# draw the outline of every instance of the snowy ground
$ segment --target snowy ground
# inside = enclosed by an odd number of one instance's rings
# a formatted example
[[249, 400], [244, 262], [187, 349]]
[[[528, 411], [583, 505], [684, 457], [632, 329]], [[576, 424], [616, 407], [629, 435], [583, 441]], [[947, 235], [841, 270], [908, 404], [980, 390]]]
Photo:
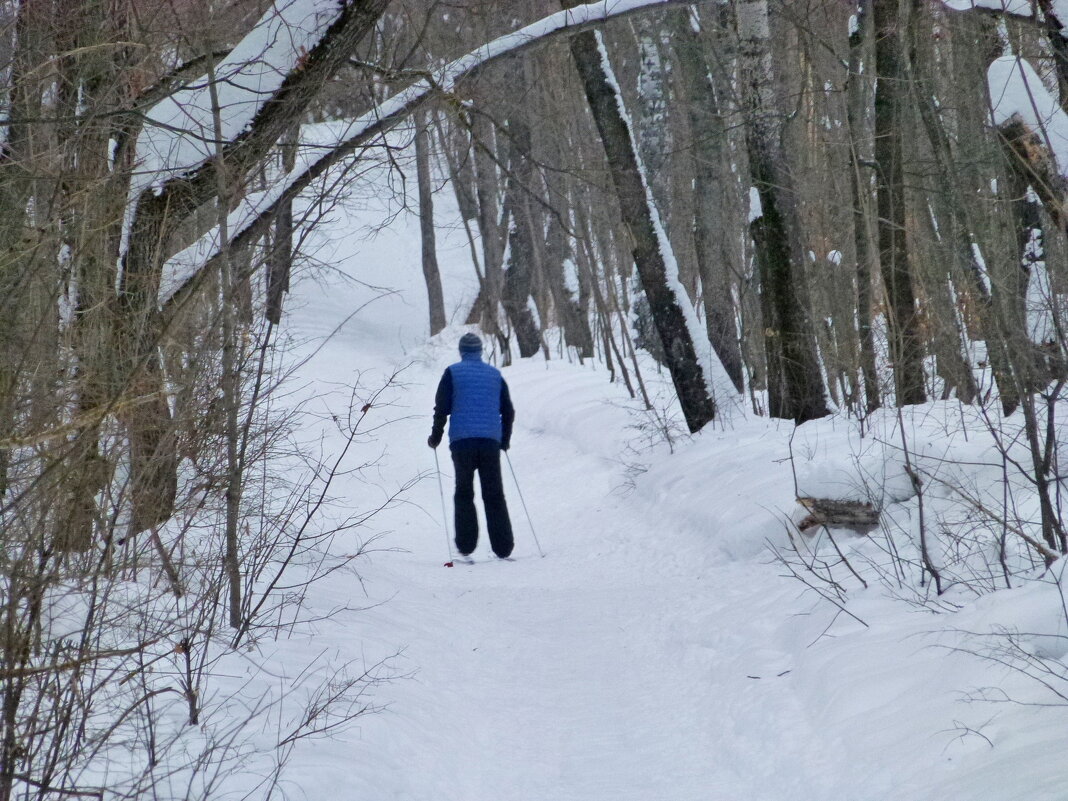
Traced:
[[[513, 483], [506, 483], [517, 543], [515, 563], [497, 562], [481, 541], [475, 566], [442, 567], [449, 556], [432, 453], [425, 445], [436, 379], [454, 357], [459, 326], [427, 343], [415, 220], [405, 212], [369, 241], [360, 226], [385, 210], [350, 212], [342, 210], [316, 255], [341, 273], [395, 292], [363, 306], [378, 291], [333, 279], [296, 285], [286, 326], [308, 355], [298, 382], [323, 418], [346, 411], [349, 382], [374, 388], [383, 376], [402, 366], [401, 382], [371, 414], [381, 427], [350, 461], [376, 464], [337, 485], [339, 500], [354, 509], [373, 508], [394, 490], [418, 477], [402, 502], [378, 514], [359, 535], [381, 535], [354, 575], [334, 573], [314, 590], [311, 612], [357, 605], [264, 654], [281, 674], [301, 656], [321, 652], [335, 664], [371, 665], [386, 658], [393, 680], [373, 688], [367, 699], [383, 709], [320, 741], [298, 743], [284, 787], [293, 798], [349, 798], [454, 801], [845, 800], [1039, 801], [1068, 798], [1068, 771], [1058, 758], [1068, 709], [966, 701], [967, 694], [995, 684], [1016, 700], [1060, 701], [1013, 671], [952, 648], [971, 642], [957, 630], [985, 630], [1049, 606], [1048, 583], [965, 601], [957, 613], [936, 615], [875, 589], [855, 594], [849, 606], [867, 628], [782, 575], [767, 546], [786, 544], [784, 519], [796, 513], [788, 424], [744, 419], [668, 448], [632, 449], [643, 440], [636, 408], [602, 368], [536, 358], [505, 369], [518, 413], [511, 457], [545, 558], [540, 557]], [[440, 243], [449, 312], [463, 308], [474, 290], [463, 233], [442, 229]], [[444, 447], [439, 452], [448, 496], [451, 467]], [[857, 535], [840, 534], [849, 547], [866, 545]]]

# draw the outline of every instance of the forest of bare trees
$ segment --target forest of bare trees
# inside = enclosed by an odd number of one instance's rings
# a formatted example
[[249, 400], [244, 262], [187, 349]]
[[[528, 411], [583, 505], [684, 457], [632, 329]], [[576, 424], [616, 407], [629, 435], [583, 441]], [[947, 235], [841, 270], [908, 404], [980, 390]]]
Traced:
[[[550, 0], [6, 0], [0, 4], [4, 120], [0, 161], [0, 799], [78, 797], [157, 797], [161, 774], [189, 773], [206, 798], [239, 731], [233, 719], [205, 730], [197, 749], [173, 749], [186, 725], [199, 724], [214, 659], [254, 643], [315, 576], [354, 556], [307, 560], [324, 535], [315, 518], [327, 494], [334, 456], [295, 478], [277, 466], [304, 457], [288, 436], [290, 420], [267, 402], [284, 377], [278, 350], [291, 274], [303, 266], [300, 243], [341, 185], [397, 147], [412, 148], [416, 165], [407, 205], [421, 217], [429, 335], [447, 325], [434, 241], [434, 200], [447, 192], [459, 208], [480, 290], [465, 319], [486, 333], [498, 358], [593, 359], [649, 406], [637, 352], [647, 350], [670, 375], [689, 432], [742, 413], [803, 422], [837, 412], [863, 420], [878, 408], [952, 398], [1023, 415], [1031, 461], [1026, 468], [1043, 503], [1037, 551], [1047, 560], [1068, 551], [1059, 498], [1053, 411], [1067, 379], [1062, 301], [1067, 280], [1068, 43], [1050, 0], [1013, 4], [919, 0], [602, 0], [589, 4]], [[340, 423], [351, 442], [375, 401], [370, 387]], [[306, 148], [301, 124], [336, 121], [335, 138]], [[98, 767], [122, 752], [124, 768], [107, 773]]]

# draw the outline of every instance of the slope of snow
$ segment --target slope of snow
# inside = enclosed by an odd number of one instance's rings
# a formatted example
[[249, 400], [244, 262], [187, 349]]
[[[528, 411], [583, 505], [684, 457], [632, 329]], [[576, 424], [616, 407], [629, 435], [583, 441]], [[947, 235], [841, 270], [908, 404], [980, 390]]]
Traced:
[[[727, 800], [872, 801], [937, 798], [952, 801], [1055, 800], [1067, 795], [1068, 770], [1052, 757], [1062, 740], [1064, 713], [1057, 698], [1018, 672], [972, 654], [989, 641], [965, 633], [1017, 628], [1056, 657], [1065, 627], [1056, 577], [978, 598], [953, 595], [961, 610], [939, 616], [891, 596], [904, 590], [877, 586], [852, 592], [848, 616], [785, 576], [766, 548], [784, 548], [795, 507], [790, 424], [746, 418], [668, 447], [639, 448], [648, 422], [622, 388], [595, 366], [535, 358], [504, 369], [518, 412], [511, 459], [545, 557], [540, 558], [507, 466], [506, 485], [517, 541], [515, 563], [496, 562], [482, 541], [473, 566], [442, 567], [450, 555], [432, 452], [425, 446], [434, 389], [441, 370], [455, 358], [458, 324], [427, 343], [417, 223], [404, 211], [372, 238], [365, 226], [391, 216], [372, 190], [362, 208], [350, 198], [318, 241], [317, 258], [331, 269], [295, 285], [287, 326], [306, 361], [299, 370], [311, 410], [323, 419], [344, 411], [350, 382], [371, 386], [401, 367], [400, 383], [371, 412], [378, 428], [349, 461], [375, 465], [335, 488], [343, 507], [369, 508], [416, 478], [404, 504], [387, 507], [359, 536], [379, 535], [356, 577], [336, 573], [317, 586], [305, 614], [359, 606], [266, 649], [263, 664], [291, 676], [312, 652], [335, 664], [374, 665], [385, 659], [393, 680], [370, 689], [367, 701], [383, 708], [324, 740], [297, 744], [284, 788], [293, 797], [466, 801]], [[792, 445], [801, 467], [797, 480], [812, 490], [854, 480], [857, 463], [882, 479], [895, 516], [915, 514], [890, 437], [858, 450], [848, 422], [834, 419], [798, 429]], [[438, 234], [448, 313], [460, 320], [476, 289], [462, 233], [452, 224]], [[936, 423], [947, 416], [923, 406], [910, 429], [911, 447], [935, 464], [944, 452]], [[853, 559], [877, 559], [882, 540], [838, 531], [837, 542]], [[447, 496], [452, 469], [445, 449], [438, 451]]]

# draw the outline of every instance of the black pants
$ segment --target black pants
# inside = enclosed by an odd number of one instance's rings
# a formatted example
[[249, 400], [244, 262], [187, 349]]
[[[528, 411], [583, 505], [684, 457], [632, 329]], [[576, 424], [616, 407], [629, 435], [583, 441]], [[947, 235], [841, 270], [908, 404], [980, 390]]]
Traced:
[[513, 549], [514, 541], [503, 488], [500, 461], [500, 446], [495, 440], [461, 440], [451, 453], [455, 469], [456, 486], [454, 498], [455, 514], [455, 543], [459, 552], [466, 555], [474, 551], [478, 540], [478, 524], [474, 498], [474, 472], [478, 470], [481, 486], [481, 491], [489, 537], [492, 549], [496, 555], [502, 558], [509, 556]]

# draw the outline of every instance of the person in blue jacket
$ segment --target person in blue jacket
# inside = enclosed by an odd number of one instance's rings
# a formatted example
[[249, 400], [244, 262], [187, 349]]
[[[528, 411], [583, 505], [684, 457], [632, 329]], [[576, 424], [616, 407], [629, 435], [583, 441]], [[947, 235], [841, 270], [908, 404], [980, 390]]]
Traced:
[[474, 472], [479, 473], [489, 539], [494, 552], [500, 559], [508, 558], [513, 549], [514, 541], [502, 481], [500, 453], [509, 449], [514, 417], [514, 410], [507, 385], [497, 368], [482, 361], [482, 342], [476, 334], [466, 333], [459, 341], [460, 361], [449, 366], [444, 372], [437, 388], [432, 429], [427, 445], [435, 449], [442, 440], [446, 419], [450, 417], [449, 430], [450, 449], [455, 469], [455, 543], [459, 553], [465, 557], [474, 551], [478, 541], [478, 526], [474, 497]]

